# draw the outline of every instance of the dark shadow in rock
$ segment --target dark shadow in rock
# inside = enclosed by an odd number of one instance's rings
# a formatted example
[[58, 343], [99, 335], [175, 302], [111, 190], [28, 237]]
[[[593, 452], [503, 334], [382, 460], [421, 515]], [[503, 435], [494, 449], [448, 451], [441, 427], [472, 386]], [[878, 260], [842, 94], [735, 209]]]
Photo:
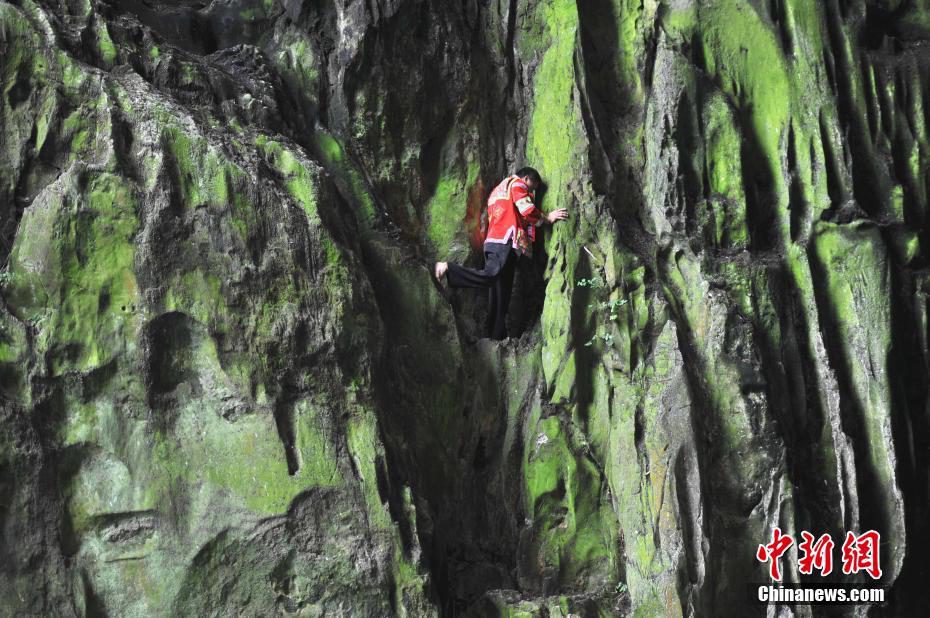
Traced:
[[[504, 437], [509, 423], [502, 395], [510, 390], [501, 383], [501, 368], [487, 364], [485, 355], [499, 356], [493, 350], [481, 352], [469, 345], [463, 349], [464, 373], [455, 378], [458, 384], [477, 384], [475, 389], [462, 391], [454, 409], [430, 409], [422, 391], [410, 385], [409, 360], [401, 361], [389, 352], [378, 370], [376, 383], [386, 454], [385, 466], [379, 463], [379, 487], [387, 498], [394, 521], [402, 522], [406, 519], [399, 496], [402, 486], [410, 486], [416, 498], [419, 543], [423, 549], [423, 563], [431, 574], [432, 594], [446, 616], [462, 612], [487, 589], [513, 586], [509, 573], [514, 567], [516, 533], [520, 510], [519, 467], [522, 458], [519, 428], [510, 452], [505, 449]], [[428, 431], [434, 415], [461, 415], [461, 408], [470, 410], [445, 441], [434, 435], [424, 444], [416, 437]], [[481, 340], [477, 345], [495, 350], [510, 344]], [[392, 350], [400, 333], [390, 328], [386, 349]], [[406, 547], [412, 531], [400, 530]], [[513, 388], [528, 388], [524, 383]]]
[[300, 469], [300, 459], [296, 444], [294, 410], [295, 400], [283, 394], [275, 403], [274, 418], [279, 438], [284, 448], [289, 475], [294, 476]]
[[414, 533], [410, 523], [409, 516], [406, 512], [401, 495], [403, 480], [396, 466], [389, 466], [385, 457], [378, 456], [375, 461], [377, 488], [382, 501], [387, 503], [392, 519], [397, 526], [401, 539], [403, 555], [407, 559], [411, 559], [413, 548], [415, 544]]
[[[0, 460], [0, 531], [7, 531], [7, 519], [14, 497], [14, 493], [16, 489], [15, 478], [12, 467], [5, 460]], [[0, 565], [8, 565], [12, 566], [12, 556], [8, 555], [9, 547], [4, 534], [0, 534]], [[6, 575], [7, 568], [0, 566], [0, 574]]]
[[195, 341], [198, 328], [190, 317], [180, 312], [170, 312], [157, 317], [147, 325], [146, 331], [149, 347], [149, 389], [156, 394], [163, 394], [171, 392], [180, 384], [192, 376], [190, 350]]
[[[148, 405], [159, 412], [156, 418], [157, 427], [165, 432], [172, 426], [178, 410], [179, 396], [184, 399], [201, 394], [197, 363], [198, 348], [208, 337], [205, 327], [184, 313], [174, 311], [160, 315], [145, 325], [143, 332], [145, 385]], [[176, 392], [180, 387], [184, 387], [184, 393]]]
[[769, 160], [760, 138], [753, 125], [753, 109], [745, 106], [740, 102], [734, 102], [737, 109], [741, 135], [740, 152], [742, 164], [742, 177], [746, 202], [746, 222], [751, 241], [750, 246], [755, 253], [783, 249], [779, 235], [778, 214], [779, 205], [776, 184], [783, 181], [774, 177], [768, 164]]
[[[438, 183], [440, 174], [440, 166], [443, 148], [454, 124], [454, 119], [449, 113], [446, 116], [432, 122], [435, 133], [423, 145], [420, 150], [420, 154], [418, 159], [423, 183], [423, 196], [434, 196]], [[441, 83], [441, 79], [437, 78], [433, 81], [438, 87]], [[432, 110], [439, 106], [427, 106], [424, 111]], [[421, 206], [421, 219], [425, 215]], [[443, 98], [440, 93], [439, 99]]]
[[[113, 143], [113, 153], [119, 170], [124, 177], [142, 185], [143, 177], [133, 152], [135, 137], [131, 120], [120, 107], [113, 105], [110, 110], [111, 128], [111, 136]], [[116, 99], [117, 95], [111, 95]]]
[[841, 122], [849, 157], [856, 162], [855, 173], [852, 177], [853, 191], [856, 201], [867, 209], [869, 215], [873, 217], [882, 214], [881, 210], [887, 203], [886, 196], [890, 194], [887, 171], [879, 164], [881, 158], [877, 156], [868, 127], [868, 112], [860, 107], [860, 88], [857, 78], [857, 66], [849, 66], [851, 61], [866, 71], [869, 63], [868, 56], [864, 54], [860, 63], [849, 57], [849, 41], [846, 34], [845, 13], [848, 3], [840, 0], [829, 0], [823, 4], [829, 43], [836, 66], [838, 117]]
[[[616, 25], [618, 21], [615, 4], [609, 0], [587, 0], [577, 3], [580, 52], [576, 55], [575, 70], [584, 73], [584, 80], [577, 80], [582, 100], [582, 116], [588, 135], [599, 143], [599, 148], [591, 148], [591, 180], [597, 194], [603, 195], [617, 224], [616, 233], [621, 242], [632, 250], [648, 265], [655, 269], [654, 242], [642, 220], [642, 213], [646, 212], [640, 177], [640, 162], [626, 160], [622, 143], [638, 130], [644, 120], [644, 113], [637, 102], [637, 94], [626, 82], [621, 68], [625, 53], [631, 53], [620, 45]], [[657, 32], [668, 10], [664, 3], [657, 8], [655, 29], [646, 48], [646, 57], [639, 62], [645, 69], [642, 76], [647, 89], [651, 86], [652, 72], [656, 51]]]
[[[694, 595], [699, 593], [704, 575], [701, 570], [703, 559], [703, 550], [702, 546], [703, 532], [697, 524], [701, 521], [700, 487], [692, 487], [693, 479], [698, 476], [697, 463], [690, 445], [685, 445], [676, 453], [673, 464], [675, 487], [675, 494], [680, 511], [681, 533], [684, 559], [680, 561], [677, 576], [677, 591], [681, 600], [682, 616], [693, 615]], [[625, 574], [620, 580], [625, 581]]]
[[32, 62], [24, 62], [18, 69], [16, 75], [16, 79], [13, 85], [7, 92], [7, 100], [10, 108], [14, 110], [27, 100], [32, 90]]
[[[906, 550], [901, 570], [891, 590], [892, 602], [901, 615], [917, 615], [930, 605], [930, 588], [926, 584], [930, 579], [930, 566], [918, 548], [930, 547], [930, 451], [926, 447], [930, 442], [930, 415], [927, 415], [929, 360], [921, 346], [921, 338], [914, 335], [921, 329], [930, 306], [926, 295], [918, 291], [918, 286], [927, 284], [926, 279], [922, 282], [900, 264], [892, 263], [891, 268], [891, 283], [892, 339], [887, 371], [892, 393], [891, 424], [897, 458], [896, 474], [905, 502]], [[923, 307], [914, 299], [923, 296]]]
[[705, 169], [701, 120], [698, 111], [704, 103], [698, 95], [698, 102], [693, 102], [687, 91], [683, 89], [677, 105], [677, 123], [671, 131], [678, 146], [678, 158], [679, 178], [676, 184], [678, 191], [678, 201], [681, 208], [676, 214], [684, 219], [683, 225], [676, 226], [679, 230], [684, 231], [691, 240], [692, 250], [698, 253], [704, 248], [701, 243], [710, 244], [701, 226], [696, 209], [699, 202], [710, 197], [707, 193], [708, 189], [704, 184]]
[[602, 339], [598, 339], [598, 327], [610, 328], [610, 325], [599, 325], [595, 319], [588, 320], [587, 315], [597, 316], [600, 308], [589, 310], [587, 306], [597, 302], [590, 285], [582, 286], [577, 283], [583, 279], [593, 279], [592, 267], [588, 253], [582, 249], [575, 272], [576, 281], [572, 283], [574, 290], [571, 305], [570, 327], [571, 343], [575, 356], [575, 367], [576, 375], [574, 397], [583, 431], [587, 434], [587, 425], [590, 415], [590, 409], [594, 399], [593, 384], [595, 368], [600, 361], [600, 356], [595, 346], [608, 345]]
[[83, 596], [86, 614], [86, 618], [107, 618], [108, 614], [104, 602], [97, 594], [93, 587], [91, 579], [86, 569], [81, 568], [81, 581], [83, 589]]
[[[57, 464], [55, 468], [57, 485], [59, 490], [68, 488], [76, 477], [84, 464], [92, 458], [97, 448], [83, 444], [78, 444], [65, 448], [59, 452]], [[74, 529], [74, 516], [67, 503], [62, 506], [59, 519], [59, 543], [64, 557], [77, 555], [82, 543], [81, 533]]]
[[210, 3], [204, 2], [163, 1], [156, 3], [145, 0], [123, 0], [111, 4], [111, 10], [130, 13], [164, 39], [170, 44], [190, 53], [204, 55], [211, 53], [218, 48], [217, 37], [212, 23], [203, 13], [203, 9]]
[[[620, 77], [621, 72], [620, 63], [626, 51], [621, 49], [619, 43], [615, 3], [610, 0], [586, 0], [577, 6], [580, 29], [579, 37], [582, 59], [576, 66], [584, 71], [590, 94], [587, 98], [596, 130], [588, 132], [599, 137], [602, 148], [608, 159], [609, 173], [615, 168], [621, 149], [618, 145], [619, 136], [616, 121], [631, 111], [633, 96], [624, 86], [624, 82]], [[599, 173], [595, 178], [595, 182], [604, 178]], [[607, 183], [601, 182], [605, 191]]]
[[[836, 146], [832, 139], [829, 127], [829, 122], [822, 111], [819, 115], [820, 139], [824, 155], [824, 173], [826, 177], [827, 191], [830, 198], [830, 210], [837, 209], [850, 200], [843, 182], [843, 166], [841, 154], [836, 152]], [[812, 161], [816, 160], [812, 154]]]
[[101, 366], [92, 369], [81, 376], [81, 389], [80, 394], [82, 402], [89, 403], [105, 392], [110, 381], [119, 376], [119, 363], [115, 357], [112, 360]]

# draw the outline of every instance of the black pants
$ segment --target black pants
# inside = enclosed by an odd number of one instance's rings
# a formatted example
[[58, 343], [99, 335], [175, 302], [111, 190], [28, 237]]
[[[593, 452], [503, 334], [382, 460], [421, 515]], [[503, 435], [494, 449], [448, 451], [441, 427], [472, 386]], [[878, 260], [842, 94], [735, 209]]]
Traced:
[[487, 325], [487, 331], [490, 338], [500, 340], [507, 337], [506, 318], [510, 301], [517, 256], [510, 244], [494, 243], [484, 244], [485, 264], [483, 269], [476, 269], [448, 263], [447, 279], [450, 286], [461, 288], [489, 288], [489, 307]]

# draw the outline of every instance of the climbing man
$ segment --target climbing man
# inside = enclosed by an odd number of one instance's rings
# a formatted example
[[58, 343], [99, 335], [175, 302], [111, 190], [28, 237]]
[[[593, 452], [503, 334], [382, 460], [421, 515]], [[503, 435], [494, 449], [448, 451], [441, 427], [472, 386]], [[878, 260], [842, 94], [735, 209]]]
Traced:
[[552, 224], [568, 217], [567, 210], [563, 208], [555, 210], [546, 215], [534, 205], [535, 192], [542, 182], [538, 171], [530, 167], [525, 167], [502, 181], [492, 192], [488, 200], [488, 229], [484, 244], [485, 265], [482, 269], [469, 268], [454, 263], [436, 262], [434, 272], [436, 279], [441, 282], [444, 274], [451, 288], [489, 288], [489, 306], [487, 327], [490, 338], [500, 340], [507, 337], [506, 320], [513, 282], [516, 261], [521, 256], [531, 254], [535, 235], [535, 228], [545, 222]]

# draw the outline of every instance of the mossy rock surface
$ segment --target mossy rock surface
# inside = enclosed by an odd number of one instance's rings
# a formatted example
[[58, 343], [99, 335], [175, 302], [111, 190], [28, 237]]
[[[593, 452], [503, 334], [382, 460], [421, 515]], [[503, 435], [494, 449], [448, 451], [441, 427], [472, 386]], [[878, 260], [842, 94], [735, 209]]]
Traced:
[[[913, 616], [930, 602], [918, 550], [930, 541], [928, 266], [930, 7], [926, 2], [674, 0], [530, 0], [491, 2], [225, 0], [211, 3], [23, 0], [0, 5], [0, 606], [11, 615], [586, 616], [763, 615], [764, 607], [747, 603], [745, 582], [767, 580], [755, 551], [776, 526], [793, 534], [879, 530], [887, 605], [862, 611]], [[430, 276], [436, 259], [481, 265], [481, 214], [490, 188], [522, 165], [536, 166], [546, 183], [536, 196], [542, 209], [568, 208], [569, 220], [540, 230], [534, 255], [519, 264], [506, 342], [484, 339], [485, 295], [438, 285]], [[787, 582], [805, 582], [792, 553], [783, 565]], [[821, 606], [796, 606], [796, 614], [822, 615]], [[863, 582], [836, 572], [829, 581]]]

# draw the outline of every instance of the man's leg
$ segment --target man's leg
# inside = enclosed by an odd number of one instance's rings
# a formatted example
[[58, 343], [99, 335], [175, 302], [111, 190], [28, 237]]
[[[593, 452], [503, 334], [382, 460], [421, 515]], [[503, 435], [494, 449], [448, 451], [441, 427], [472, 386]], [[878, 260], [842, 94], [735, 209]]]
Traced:
[[499, 291], [498, 286], [496, 283], [488, 288], [488, 309], [485, 324], [485, 335], [490, 338], [495, 339], [497, 319], [498, 308], [499, 304], [498, 299], [498, 295]]
[[485, 248], [485, 266], [481, 269], [470, 268], [453, 263], [448, 263], [448, 268], [446, 272], [446, 277], [450, 287], [488, 288], [493, 286], [505, 263], [511, 250], [510, 245], [493, 245], [489, 243]]
[[489, 292], [489, 314], [488, 319], [491, 326], [489, 335], [491, 339], [500, 340], [507, 338], [506, 320], [510, 301], [517, 258], [515, 252], [509, 251], [505, 263]]
[[520, 256], [516, 260], [514, 284], [512, 288], [512, 299], [519, 299], [518, 306], [509, 309], [509, 335], [518, 338], [541, 312], [542, 298], [544, 287], [540, 284], [542, 273], [533, 257]]

